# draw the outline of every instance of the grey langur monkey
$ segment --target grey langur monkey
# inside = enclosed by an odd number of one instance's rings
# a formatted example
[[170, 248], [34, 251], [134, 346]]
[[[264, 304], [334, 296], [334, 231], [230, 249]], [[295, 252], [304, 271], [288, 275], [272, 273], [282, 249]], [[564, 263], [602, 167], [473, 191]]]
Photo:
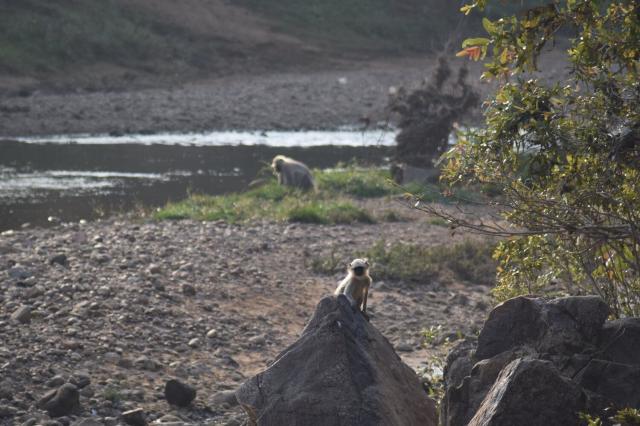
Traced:
[[355, 259], [348, 265], [347, 275], [340, 283], [334, 293], [336, 295], [344, 294], [350, 302], [354, 308], [359, 309], [368, 320], [366, 312], [368, 293], [372, 280], [368, 273], [369, 267], [369, 263], [367, 259]]
[[313, 177], [311, 172], [305, 164], [282, 155], [278, 155], [273, 158], [271, 166], [278, 179], [278, 183], [281, 185], [293, 187], [305, 190], [313, 190], [315, 186]]

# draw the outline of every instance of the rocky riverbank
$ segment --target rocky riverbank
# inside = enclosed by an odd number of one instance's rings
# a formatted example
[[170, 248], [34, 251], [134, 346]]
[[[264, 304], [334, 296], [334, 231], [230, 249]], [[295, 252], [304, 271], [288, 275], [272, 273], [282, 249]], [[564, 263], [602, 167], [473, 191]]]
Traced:
[[[452, 243], [464, 239], [462, 235], [451, 236], [447, 228], [418, 217], [403, 222], [385, 222], [369, 225], [309, 225], [266, 222], [235, 226], [220, 222], [169, 221], [157, 222], [121, 217], [99, 222], [66, 224], [50, 229], [30, 229], [3, 233], [0, 237], [0, 368], [0, 424], [70, 424], [82, 418], [102, 422], [81, 424], [117, 424], [123, 413], [140, 408], [149, 422], [177, 421], [192, 424], [241, 424], [245, 416], [227, 396], [249, 377], [264, 369], [271, 359], [296, 339], [321, 297], [331, 292], [340, 277], [315, 274], [310, 267], [312, 259], [346, 246], [355, 254], [383, 238], [388, 242], [403, 241], [428, 245]], [[404, 360], [421, 375], [427, 366], [437, 365], [449, 347], [446, 343], [477, 332], [491, 306], [487, 287], [455, 282], [446, 285], [429, 279], [419, 283], [377, 281], [370, 296], [371, 323], [393, 344]], [[38, 401], [42, 396], [66, 382], [74, 383], [79, 392], [80, 410], [52, 421]], [[169, 405], [164, 396], [165, 383], [174, 377], [198, 391], [194, 403], [185, 408]]]

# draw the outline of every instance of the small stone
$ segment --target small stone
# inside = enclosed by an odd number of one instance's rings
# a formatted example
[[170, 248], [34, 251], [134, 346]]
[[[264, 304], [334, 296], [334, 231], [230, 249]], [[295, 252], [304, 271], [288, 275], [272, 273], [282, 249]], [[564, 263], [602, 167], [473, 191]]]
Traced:
[[225, 404], [229, 407], [233, 407], [238, 405], [237, 399], [235, 395], [235, 391], [231, 390], [232, 391], [222, 391], [214, 394], [210, 401], [212, 405], [217, 406]]
[[0, 418], [7, 418], [14, 417], [17, 413], [17, 409], [11, 406], [7, 405], [0, 404]]
[[141, 407], [136, 409], [130, 410], [122, 413], [121, 417], [124, 422], [129, 425], [134, 426], [146, 426], [147, 424], [146, 416], [144, 411]]
[[63, 385], [66, 381], [65, 377], [61, 375], [56, 375], [50, 379], [46, 382], [46, 386], [52, 388], [57, 388]]
[[66, 267], [68, 264], [68, 260], [66, 255], [64, 254], [59, 254], [54, 256], [49, 259], [49, 264], [52, 265], [57, 264]]
[[118, 353], [114, 352], [106, 352], [103, 356], [103, 360], [106, 362], [114, 364], [118, 363], [121, 358], [121, 357]]
[[188, 342], [188, 346], [193, 347], [191, 348], [196, 348], [200, 346], [200, 339], [198, 338], [193, 338]]
[[248, 339], [248, 341], [251, 345], [256, 346], [263, 346], [266, 342], [266, 340], [264, 336], [259, 336], [261, 335], [257, 336], [254, 336]]
[[79, 408], [79, 392], [75, 385], [67, 383], [58, 388], [48, 392], [39, 400], [37, 405], [47, 411], [51, 417], [60, 417], [68, 415], [72, 413]]
[[104, 297], [108, 297], [111, 293], [111, 291], [110, 287], [106, 286], [100, 286], [97, 290], [97, 294]]
[[412, 352], [414, 349], [413, 345], [407, 342], [402, 342], [395, 346], [395, 348], [396, 350], [402, 352]]
[[160, 274], [162, 270], [160, 266], [156, 264], [150, 264], [148, 268], [147, 267], [147, 272], [150, 274]]
[[79, 372], [72, 375], [70, 382], [77, 386], [77, 388], [81, 389], [87, 386], [91, 383], [90, 376], [85, 373]]
[[169, 404], [185, 407], [191, 404], [191, 402], [196, 398], [196, 390], [190, 386], [175, 379], [172, 379], [166, 382], [164, 393], [166, 399]]
[[93, 419], [88, 418], [86, 419], [80, 419], [71, 424], [71, 426], [103, 426], [103, 423]]
[[23, 280], [31, 276], [30, 272], [24, 268], [20, 266], [14, 266], [8, 270], [8, 274], [10, 278], [11, 278], [19, 280]]
[[21, 323], [24, 324], [30, 323], [31, 319], [31, 308], [27, 306], [23, 306], [19, 308], [11, 315], [11, 319], [12, 319]]
[[182, 291], [184, 295], [189, 296], [195, 296], [196, 294], [196, 288], [189, 284], [184, 283], [186, 284], [182, 284]]
[[218, 331], [216, 329], [212, 329], [208, 331], [206, 335], [207, 338], [211, 338], [212, 339], [218, 337]]
[[135, 360], [133, 364], [138, 368], [145, 370], [152, 371], [157, 371], [161, 368], [160, 364], [156, 361], [145, 356], [141, 356]]

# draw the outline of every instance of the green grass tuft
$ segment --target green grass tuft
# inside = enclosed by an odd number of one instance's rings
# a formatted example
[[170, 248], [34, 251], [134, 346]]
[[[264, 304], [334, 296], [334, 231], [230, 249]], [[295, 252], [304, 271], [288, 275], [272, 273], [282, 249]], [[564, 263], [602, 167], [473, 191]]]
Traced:
[[[402, 195], [406, 190], [428, 195], [432, 201], [443, 202], [451, 201], [451, 198], [444, 197], [437, 186], [424, 187], [413, 184], [405, 188], [400, 188], [391, 181], [388, 171], [380, 169], [365, 169], [350, 167], [323, 171], [315, 169], [314, 174], [317, 184], [317, 192], [304, 192], [278, 185], [273, 178], [262, 185], [242, 193], [234, 193], [216, 196], [200, 195], [195, 194], [182, 201], [175, 203], [169, 203], [155, 213], [154, 218], [162, 220], [179, 220], [184, 219], [207, 220], [223, 220], [231, 223], [244, 222], [254, 219], [267, 218], [294, 222], [327, 224], [360, 223], [374, 223], [375, 219], [369, 212], [358, 206], [354, 199], [371, 198]], [[401, 215], [391, 209], [382, 213], [380, 220], [387, 221], [399, 221], [404, 219]]]
[[[358, 257], [367, 257], [372, 264], [372, 275], [379, 280], [422, 282], [436, 280], [443, 282], [448, 282], [454, 279], [477, 284], [490, 285], [494, 284], [497, 264], [492, 258], [494, 243], [466, 240], [460, 243], [447, 245], [427, 246], [401, 243], [387, 244], [383, 241], [379, 241], [368, 250], [358, 255]], [[338, 272], [345, 262], [340, 256], [333, 252], [327, 256], [311, 259], [310, 266], [316, 272], [330, 274]]]

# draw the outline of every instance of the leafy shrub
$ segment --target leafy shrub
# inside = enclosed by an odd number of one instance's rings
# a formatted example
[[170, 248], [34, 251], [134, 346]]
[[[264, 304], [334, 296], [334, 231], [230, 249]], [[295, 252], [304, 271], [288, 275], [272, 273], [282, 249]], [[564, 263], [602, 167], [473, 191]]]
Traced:
[[[550, 289], [550, 284], [558, 284], [568, 294], [599, 294], [609, 305], [614, 316], [640, 315], [640, 196], [640, 91], [638, 85], [640, 70], [640, 4], [634, 0], [593, 1], [589, 0], [565, 0], [530, 9], [518, 16], [510, 16], [494, 21], [483, 19], [487, 37], [466, 40], [459, 55], [477, 59], [490, 55], [484, 77], [500, 79], [500, 88], [487, 104], [485, 112], [486, 127], [468, 133], [445, 157], [443, 176], [448, 182], [490, 185], [506, 199], [501, 203], [503, 216], [512, 226], [499, 229], [452, 218], [457, 226], [473, 226], [476, 230], [510, 237], [499, 245], [496, 256], [500, 263], [496, 293], [501, 298]], [[538, 54], [564, 27], [577, 34], [567, 50], [572, 71], [565, 81], [554, 85], [535, 79], [505, 79], [509, 75], [536, 70]], [[497, 1], [478, 0], [463, 8], [466, 12]]]

